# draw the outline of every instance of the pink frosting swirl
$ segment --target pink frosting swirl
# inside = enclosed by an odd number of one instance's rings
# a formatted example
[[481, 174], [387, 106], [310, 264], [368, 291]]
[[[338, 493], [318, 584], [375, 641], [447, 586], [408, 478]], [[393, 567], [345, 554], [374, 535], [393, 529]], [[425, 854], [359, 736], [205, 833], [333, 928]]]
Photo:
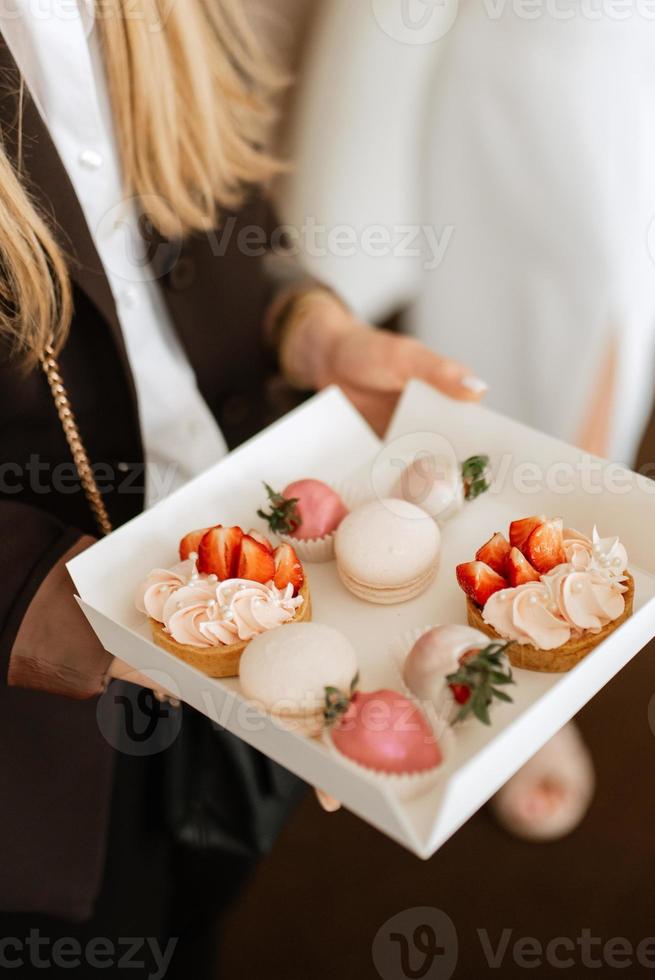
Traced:
[[621, 616], [625, 610], [624, 586], [608, 578], [598, 571], [573, 572], [561, 578], [557, 583], [557, 600], [560, 612], [563, 618], [579, 631], [598, 632], [607, 625]]
[[571, 626], [560, 616], [557, 608], [554, 604], [548, 587], [542, 582], [529, 582], [515, 588], [502, 590], [492, 595], [485, 605], [483, 612], [484, 620], [506, 639], [523, 644], [531, 644], [541, 649], [553, 649], [567, 642], [571, 635]]
[[293, 586], [289, 585], [283, 590], [278, 589], [273, 582], [262, 584], [246, 579], [234, 579], [218, 582], [216, 575], [198, 574], [195, 557], [180, 563], [169, 569], [155, 568], [138, 587], [135, 596], [136, 608], [161, 624], [174, 640], [181, 644], [205, 648], [231, 644], [239, 640], [247, 641], [259, 634], [293, 620], [304, 600], [302, 596], [294, 596]]
[[205, 648], [229, 644], [242, 640], [246, 641], [263, 632], [291, 621], [304, 600], [301, 596], [294, 597], [292, 585], [281, 591], [271, 582], [265, 585], [248, 580], [236, 579], [217, 583], [204, 576], [196, 576], [187, 583], [179, 586], [168, 593], [162, 611], [161, 621], [172, 638], [181, 644]]
[[564, 529], [563, 534], [563, 547], [567, 563], [578, 569], [584, 569], [588, 567], [593, 557], [593, 545], [591, 539], [582, 533], [574, 529]]
[[601, 538], [595, 526], [592, 539], [574, 529], [565, 529], [563, 533], [563, 545], [568, 565], [575, 571], [589, 570], [598, 572], [606, 578], [622, 580], [628, 563], [628, 559], [626, 550], [617, 537]]
[[218, 602], [227, 612], [229, 622], [233, 623], [239, 639], [248, 640], [261, 633], [291, 621], [303, 600], [302, 596], [294, 597], [292, 584], [284, 590], [279, 590], [272, 582], [265, 585], [249, 581], [236, 579], [222, 582], [216, 590]]
[[137, 588], [135, 595], [135, 604], [138, 611], [146, 614], [160, 623], [164, 623], [164, 607], [171, 594], [189, 581], [195, 570], [195, 561], [189, 559], [174, 566], [170, 569], [159, 568], [152, 570], [146, 578]]
[[483, 619], [506, 639], [523, 644], [529, 643], [541, 649], [553, 649], [586, 631], [596, 633], [623, 614], [625, 606], [627, 552], [616, 537], [601, 539], [594, 527], [593, 540], [572, 529], [564, 530], [564, 549], [567, 561], [557, 566], [538, 581], [503, 590], [490, 597], [483, 610]]
[[[211, 616], [216, 603], [216, 586], [205, 581], [197, 584], [184, 586], [171, 594], [164, 608], [164, 624], [167, 631], [175, 641], [182, 644], [206, 648], [217, 645], [221, 642], [217, 636], [206, 633], [204, 626]], [[227, 643], [233, 642], [233, 638], [221, 641]]]

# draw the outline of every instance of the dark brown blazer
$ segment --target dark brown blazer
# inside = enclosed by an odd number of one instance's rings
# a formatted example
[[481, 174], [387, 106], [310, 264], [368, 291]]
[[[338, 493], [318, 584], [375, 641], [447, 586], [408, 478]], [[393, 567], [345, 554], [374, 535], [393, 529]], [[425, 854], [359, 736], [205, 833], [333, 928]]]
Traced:
[[[101, 876], [108, 808], [112, 790], [114, 751], [97, 729], [95, 699], [79, 701], [7, 685], [7, 671], [15, 640], [35, 596], [55, 564], [86, 535], [97, 533], [84, 498], [70, 471], [71, 458], [42, 373], [38, 369], [27, 375], [0, 349], [0, 787], [0, 910], [33, 910], [82, 919], [90, 914]], [[228, 236], [197, 236], [180, 245], [149, 235], [154, 269], [158, 271], [165, 301], [203, 395], [232, 447], [284, 410], [286, 396], [276, 379], [276, 361], [265, 343], [262, 323], [271, 299], [289, 284], [288, 273], [240, 246], [239, 232], [251, 226], [270, 234], [275, 220], [266, 199], [255, 193], [240, 213], [223, 217]], [[25, 99], [22, 133], [23, 168], [38, 203], [51, 220], [70, 259], [75, 308], [70, 337], [59, 361], [90, 458], [101, 474], [107, 508], [115, 527], [139, 513], [143, 506], [143, 453], [135, 389], [111, 292], [70, 181], [30, 96]], [[16, 152], [19, 75], [4, 42], [0, 39], [0, 124], [8, 152]]]

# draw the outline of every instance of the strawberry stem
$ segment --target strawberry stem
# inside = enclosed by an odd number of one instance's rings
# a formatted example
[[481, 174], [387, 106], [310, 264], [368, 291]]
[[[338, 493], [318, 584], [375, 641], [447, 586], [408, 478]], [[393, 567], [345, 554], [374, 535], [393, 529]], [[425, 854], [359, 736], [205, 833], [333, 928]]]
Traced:
[[272, 532], [280, 534], [292, 534], [302, 525], [302, 519], [298, 510], [298, 498], [285, 498], [282, 494], [277, 492], [264, 482], [271, 509], [268, 513], [262, 509], [257, 511], [258, 516], [267, 522]]
[[464, 496], [467, 501], [471, 501], [490, 489], [490, 484], [488, 481], [488, 469], [491, 461], [487, 455], [478, 455], [468, 458], [462, 465], [462, 476], [464, 487]]
[[360, 676], [358, 671], [351, 682], [350, 689], [347, 694], [338, 688], [331, 686], [325, 686], [325, 701], [324, 716], [326, 725], [330, 726], [334, 724], [348, 708], [354, 695], [359, 683]]
[[447, 676], [446, 680], [449, 686], [460, 685], [467, 687], [471, 694], [469, 700], [463, 705], [455, 718], [455, 722], [462, 722], [472, 713], [482, 724], [491, 725], [489, 710], [495, 700], [512, 703], [512, 699], [501, 687], [515, 683], [511, 669], [507, 664], [504, 656], [509, 643], [493, 642], [462, 663], [456, 672]]

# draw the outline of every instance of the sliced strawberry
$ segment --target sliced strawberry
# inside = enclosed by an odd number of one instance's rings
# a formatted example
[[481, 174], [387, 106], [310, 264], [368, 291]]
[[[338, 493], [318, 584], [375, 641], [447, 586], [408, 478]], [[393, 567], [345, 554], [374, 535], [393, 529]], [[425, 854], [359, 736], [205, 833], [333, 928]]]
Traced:
[[509, 554], [507, 562], [507, 575], [510, 585], [515, 587], [531, 581], [538, 581], [540, 578], [539, 572], [533, 567], [518, 548], [512, 547]]
[[291, 583], [294, 588], [294, 594], [298, 593], [304, 584], [304, 570], [292, 546], [287, 543], [283, 543], [274, 551], [275, 570], [274, 583], [278, 588], [283, 590]]
[[260, 532], [255, 529], [251, 529], [247, 532], [249, 536], [261, 544], [272, 554], [274, 550], [273, 546], [267, 537]]
[[478, 606], [483, 607], [491, 595], [500, 590], [508, 587], [508, 582], [484, 562], [478, 560], [458, 565], [456, 569], [457, 581], [463, 590]]
[[510, 545], [504, 535], [498, 532], [478, 550], [475, 556], [476, 560], [484, 562], [500, 575], [505, 576], [506, 572], [506, 564], [510, 549]]
[[273, 553], [267, 546], [250, 535], [243, 535], [237, 572], [236, 577], [262, 583], [268, 583], [274, 578], [276, 569]]
[[559, 519], [553, 519], [545, 522], [534, 529], [527, 539], [524, 553], [533, 566], [543, 575], [556, 566], [566, 561], [563, 545], [563, 521]]
[[191, 553], [198, 553], [200, 542], [210, 528], [205, 528], [200, 530], [192, 531], [182, 538], [179, 545], [179, 550], [180, 560], [184, 561], [188, 559]]
[[243, 530], [238, 527], [227, 528], [219, 526], [209, 530], [201, 540], [198, 550], [198, 569], [201, 573], [217, 575], [220, 580], [237, 577], [241, 544], [243, 537]]
[[545, 516], [533, 516], [511, 522], [509, 530], [509, 537], [511, 546], [517, 548], [525, 554], [524, 549], [528, 538], [534, 529], [546, 521]]
[[451, 683], [449, 686], [454, 698], [455, 702], [460, 705], [467, 704], [471, 697], [471, 690], [468, 685], [455, 683]]

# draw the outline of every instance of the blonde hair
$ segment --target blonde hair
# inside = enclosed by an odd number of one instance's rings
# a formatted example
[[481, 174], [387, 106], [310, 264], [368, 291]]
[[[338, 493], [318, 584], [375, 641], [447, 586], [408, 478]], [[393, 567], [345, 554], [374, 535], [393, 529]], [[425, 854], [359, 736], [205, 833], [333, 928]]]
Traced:
[[[282, 168], [265, 150], [273, 94], [283, 81], [265, 59], [239, 0], [96, 0], [96, 15], [122, 165], [126, 196], [138, 196], [141, 210], [163, 236], [176, 237], [215, 228], [220, 209], [239, 206], [248, 185], [265, 183]], [[66, 339], [72, 312], [71, 293], [65, 256], [6, 155], [0, 150], [0, 226], [6, 231], [0, 243], [0, 338], [32, 366], [50, 342], [59, 351]]]

